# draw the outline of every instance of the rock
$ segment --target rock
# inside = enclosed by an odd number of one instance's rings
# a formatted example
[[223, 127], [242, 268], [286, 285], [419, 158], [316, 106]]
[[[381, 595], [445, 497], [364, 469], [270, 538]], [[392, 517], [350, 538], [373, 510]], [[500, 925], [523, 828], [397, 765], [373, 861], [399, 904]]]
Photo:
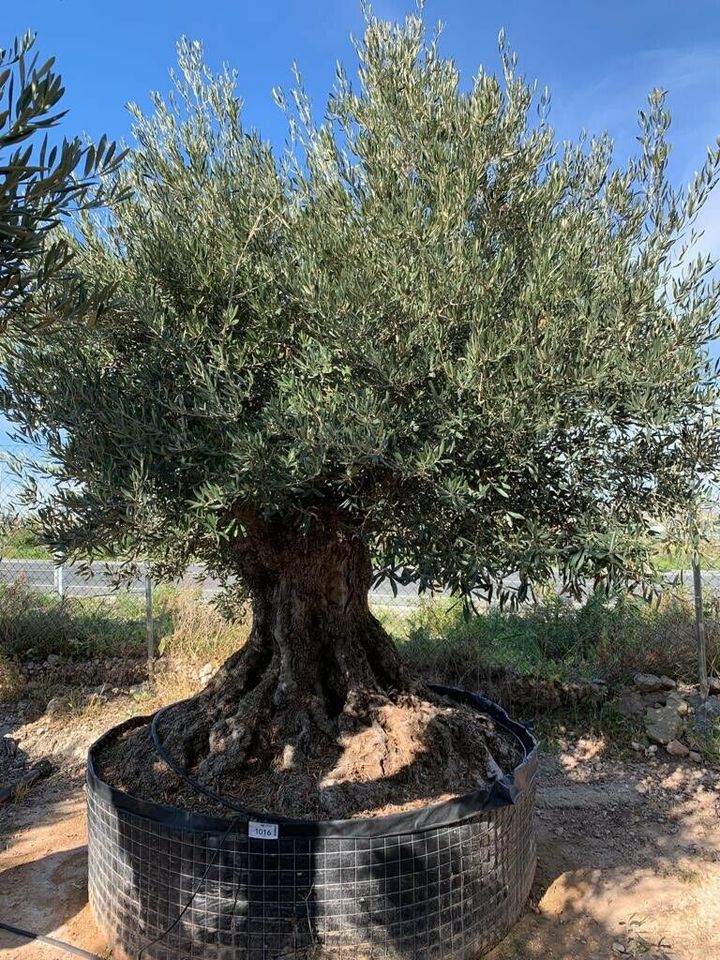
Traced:
[[676, 681], [669, 677], [664, 675], [659, 678], [660, 679], [661, 689], [666, 690], [674, 690], [677, 686]]
[[686, 716], [689, 711], [689, 706], [687, 702], [677, 691], [674, 690], [669, 692], [666, 698], [666, 705], [673, 705], [675, 708], [679, 716]]
[[645, 752], [646, 756], [654, 756], [657, 752], [658, 747], [654, 743], [646, 748]]
[[645, 705], [641, 696], [638, 691], [630, 687], [623, 687], [620, 692], [617, 704], [618, 712], [627, 719], [636, 720], [642, 718], [645, 709]]
[[48, 703], [45, 710], [45, 716], [56, 716], [62, 712], [62, 703], [59, 697], [53, 697]]
[[655, 675], [639, 673], [634, 676], [633, 681], [636, 687], [643, 693], [650, 693], [664, 689], [662, 680]]
[[720, 677], [712, 676], [708, 678], [708, 688], [710, 693], [714, 695], [720, 694]]
[[0, 740], [0, 755], [4, 755], [10, 757], [16, 756], [18, 748], [18, 743], [11, 736], [6, 734]]
[[636, 752], [641, 752], [642, 748], [641, 744], [635, 741], [631, 741], [631, 749]]
[[694, 751], [690, 751], [688, 756], [691, 761], [695, 763], [701, 763], [703, 758], [699, 752]]
[[690, 752], [689, 748], [681, 742], [675, 739], [673, 739], [667, 743], [665, 748], [668, 754], [674, 757], [687, 757]]
[[645, 725], [647, 736], [655, 742], [664, 745], [677, 738], [681, 728], [682, 722], [675, 705], [671, 703], [663, 707], [647, 709], [645, 716]]
[[200, 670], [198, 674], [198, 678], [203, 688], [208, 683], [215, 671], [214, 666], [212, 662], [207, 662]]
[[705, 702], [701, 702], [696, 706], [695, 715], [695, 724], [698, 731], [704, 734], [711, 733], [717, 722], [720, 718], [720, 698], [713, 696], [709, 696]]

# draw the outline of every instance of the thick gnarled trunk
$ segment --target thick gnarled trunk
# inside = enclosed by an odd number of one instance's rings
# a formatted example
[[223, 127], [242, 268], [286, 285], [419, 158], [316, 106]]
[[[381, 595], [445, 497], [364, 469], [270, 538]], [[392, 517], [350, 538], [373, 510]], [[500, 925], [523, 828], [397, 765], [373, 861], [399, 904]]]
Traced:
[[236, 544], [238, 566], [251, 594], [253, 617], [252, 631], [245, 647], [229, 659], [200, 697], [177, 715], [168, 732], [168, 747], [201, 777], [218, 781], [224, 772], [240, 770], [250, 756], [289, 767], [296, 762], [298, 751], [307, 757], [349, 731], [368, 722], [373, 708], [405, 685], [396, 648], [368, 607], [368, 595], [372, 572], [368, 549], [356, 530], [335, 511], [323, 511], [304, 532], [255, 519], [246, 524], [247, 535]]
[[[168, 709], [157, 729], [166, 750], [198, 783], [244, 808], [307, 819], [342, 819], [370, 811], [383, 812], [484, 788], [517, 763], [517, 747], [496, 734], [492, 722], [469, 706], [448, 701], [421, 684], [405, 680], [395, 646], [367, 607], [371, 568], [368, 552], [356, 529], [335, 510], [316, 515], [306, 531], [243, 517], [244, 535], [232, 546], [238, 566], [251, 592], [254, 615], [252, 629], [245, 647], [229, 659], [199, 696]], [[165, 801], [203, 810], [203, 798], [159, 761], [150, 732], [145, 726], [108, 751], [111, 780], [143, 796], [163, 796]]]

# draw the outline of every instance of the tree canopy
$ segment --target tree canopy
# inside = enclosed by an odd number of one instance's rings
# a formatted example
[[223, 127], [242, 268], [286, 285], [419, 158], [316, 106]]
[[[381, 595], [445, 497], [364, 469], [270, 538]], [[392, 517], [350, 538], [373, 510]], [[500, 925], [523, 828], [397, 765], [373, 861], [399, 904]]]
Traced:
[[719, 291], [710, 256], [691, 253], [694, 220], [718, 179], [720, 149], [712, 147], [690, 187], [678, 191], [668, 180], [668, 113], [663, 92], [654, 91], [641, 114], [637, 155], [620, 164], [607, 134], [560, 144], [550, 124], [549, 99], [519, 74], [515, 57], [501, 38], [499, 76], [481, 69], [467, 85], [416, 16], [397, 26], [371, 18], [358, 48], [357, 80], [341, 69], [319, 122], [301, 87], [275, 98], [288, 115], [288, 149], [278, 156], [256, 130], [245, 128], [233, 70], [209, 71], [199, 44], [182, 41], [170, 96], [155, 95], [150, 115], [133, 106], [134, 147], [107, 187], [128, 199], [112, 202], [109, 215], [84, 214], [73, 239], [77, 268], [86, 285], [111, 290], [100, 324], [48, 336], [39, 349], [17, 349], [4, 371], [13, 417], [25, 435], [46, 445], [64, 493], [44, 514], [51, 539], [83, 555], [108, 546], [127, 557], [152, 557], [159, 573], [174, 573], [196, 558], [221, 575], [236, 572], [234, 542], [251, 535], [253, 517], [273, 518], [298, 530], [329, 507], [350, 518], [369, 545], [377, 575], [410, 576], [469, 595], [519, 571], [523, 586], [559, 570], [571, 590], [583, 577], [635, 578], [646, 571], [649, 524], [692, 498], [696, 477], [718, 467], [717, 378], [708, 348], [717, 334]]
[[0, 335], [3, 340], [25, 338], [51, 324], [56, 326], [96, 305], [70, 271], [71, 245], [55, 227], [77, 210], [102, 204], [107, 197], [97, 183], [97, 174], [112, 174], [122, 156], [104, 136], [97, 145], [84, 144], [77, 138], [53, 144], [48, 135], [61, 121], [66, 113], [58, 108], [65, 92], [61, 78], [54, 68], [54, 57], [40, 64], [33, 34], [26, 34], [7, 49], [0, 49]]

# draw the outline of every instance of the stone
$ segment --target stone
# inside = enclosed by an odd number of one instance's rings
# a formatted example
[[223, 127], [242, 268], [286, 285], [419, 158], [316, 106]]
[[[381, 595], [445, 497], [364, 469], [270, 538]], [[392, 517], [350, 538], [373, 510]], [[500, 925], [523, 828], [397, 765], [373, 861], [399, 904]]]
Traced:
[[652, 741], [664, 745], [677, 738], [681, 728], [682, 722], [675, 705], [671, 704], [657, 708], [649, 708], [645, 715], [645, 726], [647, 735]]
[[686, 716], [689, 711], [689, 706], [686, 700], [677, 691], [673, 690], [667, 694], [666, 701], [666, 705], [673, 705], [675, 708], [679, 716]]
[[198, 678], [202, 686], [206, 686], [215, 671], [214, 666], [212, 662], [207, 662], [200, 670], [198, 674]]
[[631, 720], [637, 720], [643, 717], [645, 705], [639, 692], [631, 687], [623, 687], [620, 692], [617, 703], [618, 712], [624, 717]]
[[49, 654], [45, 662], [46, 666], [50, 666], [51, 667], [60, 663], [62, 659], [60, 655], [56, 654]]
[[10, 735], [6, 734], [0, 740], [0, 755], [3, 754], [9, 757], [13, 757], [17, 755], [18, 745], [17, 741], [13, 739]]
[[661, 689], [666, 690], [674, 690], [677, 686], [676, 681], [669, 677], [664, 675], [659, 678], [660, 679]]
[[642, 749], [642, 747], [640, 743], [636, 741], [631, 741], [631, 749], [636, 752], [640, 752]]
[[643, 693], [650, 693], [664, 689], [662, 681], [657, 675], [639, 673], [634, 676], [633, 681], [636, 687]]
[[710, 693], [714, 695], [720, 694], [720, 677], [710, 676], [708, 679], [708, 688]]
[[56, 716], [62, 712], [62, 703], [59, 697], [53, 697], [48, 703], [45, 710], [45, 716]]
[[705, 702], [701, 702], [696, 706], [695, 715], [695, 725], [699, 732], [705, 734], [711, 733], [720, 718], [720, 698], [713, 696], [709, 696]]
[[680, 741], [673, 739], [667, 743], [665, 749], [670, 756], [677, 757], [684, 757], [689, 755], [690, 751], [688, 747]]
[[690, 751], [688, 756], [691, 761], [695, 763], [701, 763], [703, 759], [701, 754], [696, 751]]

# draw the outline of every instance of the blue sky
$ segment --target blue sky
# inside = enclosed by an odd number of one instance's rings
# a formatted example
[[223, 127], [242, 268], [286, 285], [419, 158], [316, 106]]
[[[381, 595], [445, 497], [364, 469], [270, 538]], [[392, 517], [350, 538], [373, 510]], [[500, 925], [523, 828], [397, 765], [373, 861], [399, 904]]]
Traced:
[[[480, 66], [497, 69], [497, 33], [503, 26], [526, 74], [552, 90], [552, 120], [561, 137], [576, 137], [581, 128], [612, 133], [621, 158], [633, 150], [637, 113], [652, 86], [668, 88], [673, 119], [672, 174], [677, 181], [687, 181], [703, 160], [705, 147], [720, 135], [720, 0], [541, 0], [426, 0], [426, 22], [445, 21], [441, 49], [455, 59], [468, 81]], [[41, 54], [55, 56], [67, 88], [65, 131], [127, 138], [130, 125], [125, 104], [131, 100], [147, 106], [149, 90], [168, 88], [168, 71], [175, 61], [175, 43], [182, 34], [202, 41], [211, 66], [226, 61], [239, 70], [239, 91], [245, 102], [245, 120], [281, 147], [286, 124], [270, 96], [273, 86], [292, 86], [291, 65], [296, 60], [318, 111], [333, 80], [336, 59], [352, 65], [351, 33], [360, 34], [363, 23], [359, 0], [128, 0], [118, 4], [100, 0], [30, 0], [16, 4], [3, 0], [1, 46], [26, 29], [36, 30]], [[720, 253], [720, 193], [704, 215], [707, 247]], [[413, 0], [376, 0], [372, 7], [379, 16], [398, 19], [414, 9]]]
[[[291, 86], [291, 64], [296, 60], [319, 109], [333, 79], [335, 59], [353, 62], [349, 34], [362, 32], [360, 0], [125, 0], [121, 5], [94, 0], [27, 0], [3, 9], [1, 41], [29, 27], [37, 32], [42, 53], [55, 55], [66, 82], [67, 130], [119, 137], [130, 132], [125, 104], [132, 100], [147, 104], [150, 89], [168, 89], [168, 71], [175, 61], [175, 43], [182, 34], [202, 41], [211, 65], [226, 61], [239, 69], [239, 90], [245, 101], [245, 119], [278, 144], [284, 139], [284, 121], [270, 96], [273, 85]], [[716, 0], [606, 0], [602, 3], [577, 0], [428, 0], [424, 9], [427, 22], [445, 21], [442, 46], [469, 80], [479, 65], [497, 68], [497, 33], [504, 26], [526, 74], [552, 90], [554, 123], [563, 136], [574, 136], [584, 126], [592, 130], [607, 128], [617, 139], [620, 153], [632, 149], [636, 113], [648, 91], [655, 85], [669, 88], [675, 117], [676, 173], [684, 179], [695, 167], [705, 144], [720, 134], [720, 3]], [[398, 19], [414, 8], [413, 0], [376, 0], [373, 9], [380, 15]]]

